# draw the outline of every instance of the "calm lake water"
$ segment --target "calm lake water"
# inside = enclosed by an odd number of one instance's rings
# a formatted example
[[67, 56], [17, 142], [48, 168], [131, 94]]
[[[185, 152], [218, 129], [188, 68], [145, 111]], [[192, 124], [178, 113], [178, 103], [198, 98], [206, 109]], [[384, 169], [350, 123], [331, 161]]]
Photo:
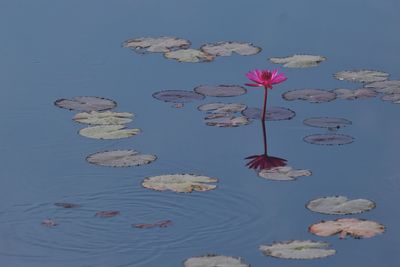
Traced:
[[[280, 97], [284, 91], [303, 88], [333, 89], [338, 88], [358, 89], [362, 84], [334, 80], [334, 72], [351, 69], [373, 69], [391, 73], [391, 79], [400, 79], [399, 0], [277, 1], [250, 0], [246, 1], [123, 0], [119, 1], [43, 1], [1, 0], [0, 5], [0, 95], [1, 141], [0, 196], [0, 265], [5, 267], [86, 266], [182, 266], [183, 259], [211, 253], [243, 257], [252, 267], [337, 266], [396, 266], [400, 261], [400, 204], [399, 125], [400, 106], [376, 98], [354, 101], [337, 100], [329, 103], [315, 104], [300, 101], [288, 102]], [[203, 122], [204, 114], [196, 109], [199, 104], [218, 101], [239, 102], [258, 107], [262, 105], [262, 91], [250, 88], [244, 96], [223, 99], [210, 97], [178, 109], [152, 98], [153, 92], [169, 89], [190, 90], [201, 84], [245, 84], [245, 72], [255, 68], [275, 68], [266, 58], [291, 55], [296, 53], [321, 55], [329, 58], [318, 67], [302, 69], [281, 69], [290, 79], [271, 90], [269, 105], [287, 107], [297, 112], [296, 117], [289, 121], [267, 122], [269, 150], [272, 155], [285, 158], [292, 167], [312, 170], [314, 175], [292, 182], [266, 181], [245, 167], [245, 156], [263, 153], [262, 132], [259, 122], [236, 128], [208, 127]], [[73, 112], [56, 108], [52, 103], [59, 98], [68, 98], [80, 95], [90, 95], [111, 98], [118, 102], [117, 111], [134, 112], [136, 116], [131, 126], [142, 129], [140, 136], [114, 141], [89, 139], [76, 134], [82, 126], [72, 121]], [[368, 239], [340, 239], [336, 236], [324, 238], [309, 234], [308, 226], [319, 221], [344, 217], [312, 213], [304, 207], [310, 199], [332, 195], [371, 199], [377, 203], [376, 209], [353, 217], [378, 221], [388, 228], [384, 234]], [[203, 44], [227, 40], [251, 42], [264, 49], [259, 55], [221, 57], [210, 63], [190, 64], [164, 59], [161, 54], [138, 55], [120, 45], [125, 39], [144, 36], [176, 36], [190, 40], [195, 48]], [[284, 260], [264, 256], [258, 249], [258, 245], [295, 239], [327, 240], [338, 253], [330, 258], [306, 261]], [[172, 173], [195, 173], [219, 178], [218, 189], [207, 192], [186, 194], [150, 191], [139, 185], [145, 177]], [[355, 137], [355, 143], [343, 146], [317, 146], [303, 142], [303, 136], [327, 131], [303, 125], [302, 120], [317, 116], [344, 117], [354, 124], [339, 131]], [[131, 149], [157, 155], [157, 161], [145, 166], [129, 168], [108, 168], [88, 164], [84, 157], [95, 152], [112, 149]], [[133, 229], [130, 224], [168, 220], [174, 221], [172, 227], [160, 229]], [[120, 216], [107, 219], [93, 216], [99, 210], [120, 210]], [[62, 209], [54, 206], [54, 202], [70, 202], [82, 205], [80, 209]], [[53, 218], [61, 224], [51, 229], [39, 224], [46, 218]]]

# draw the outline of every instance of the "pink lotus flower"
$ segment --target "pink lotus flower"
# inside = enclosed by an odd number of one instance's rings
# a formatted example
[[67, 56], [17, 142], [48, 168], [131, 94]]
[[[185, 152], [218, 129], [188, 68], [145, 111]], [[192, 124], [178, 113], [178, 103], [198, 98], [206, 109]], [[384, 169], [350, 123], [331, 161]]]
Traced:
[[286, 78], [283, 73], [278, 74], [278, 70], [276, 69], [272, 71], [268, 70], [260, 70], [256, 69], [246, 74], [247, 78], [256, 83], [254, 84], [246, 84], [247, 86], [258, 87], [263, 87], [266, 89], [272, 89], [272, 85], [277, 84], [278, 84], [287, 80], [287, 76]]

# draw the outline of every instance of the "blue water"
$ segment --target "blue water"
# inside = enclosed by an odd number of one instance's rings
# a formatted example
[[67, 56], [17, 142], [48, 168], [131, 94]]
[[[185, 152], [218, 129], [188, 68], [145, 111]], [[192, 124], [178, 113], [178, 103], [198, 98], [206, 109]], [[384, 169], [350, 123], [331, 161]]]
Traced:
[[[396, 266], [400, 260], [400, 217], [398, 213], [400, 179], [398, 159], [400, 126], [398, 122], [400, 106], [376, 99], [353, 101], [338, 100], [322, 104], [283, 101], [280, 94], [288, 90], [304, 88], [359, 88], [360, 84], [333, 80], [332, 73], [349, 69], [375, 69], [391, 73], [391, 79], [400, 79], [400, 37], [398, 33], [400, 2], [395, 0], [279, 1], [250, 0], [246, 1], [123, 0], [119, 1], [33, 1], [1, 0], [0, 5], [0, 121], [0, 159], [0, 265], [5, 267], [88, 266], [180, 266], [185, 258], [212, 253], [243, 257], [252, 266], [365, 266]], [[300, 178], [294, 182], [279, 182], [263, 180], [244, 166], [246, 156], [262, 153], [262, 134], [259, 122], [242, 127], [225, 129], [206, 126], [196, 105], [222, 99], [211, 98], [176, 109], [151, 97], [154, 92], [167, 89], [190, 90], [201, 84], [242, 84], [246, 82], [244, 74], [250, 69], [276, 67], [267, 61], [267, 57], [291, 55], [295, 53], [306, 53], [326, 56], [328, 60], [314, 69], [282, 69], [290, 79], [270, 92], [269, 104], [296, 110], [297, 116], [291, 121], [267, 122], [270, 154], [288, 159], [290, 166], [313, 170], [313, 176]], [[376, 220], [388, 227], [384, 235], [362, 240], [317, 237], [307, 232], [309, 224], [339, 217], [312, 213], [303, 207], [310, 199], [331, 195], [343, 195], [353, 198], [366, 198], [377, 202], [377, 209], [354, 217]], [[135, 112], [136, 116], [132, 126], [144, 130], [139, 136], [115, 141], [91, 140], [76, 133], [82, 127], [71, 120], [74, 113], [53, 107], [54, 100], [80, 95], [93, 95], [111, 98], [118, 102], [117, 111]], [[257, 56], [217, 58], [213, 63], [185, 64], [165, 59], [159, 54], [139, 55], [121, 47], [122, 41], [135, 37], [164, 35], [181, 37], [190, 40], [195, 48], [205, 43], [227, 40], [252, 42], [264, 49]], [[337, 251], [336, 255], [325, 259], [306, 261], [281, 260], [263, 256], [258, 249], [258, 245], [294, 239], [327, 240]], [[189, 172], [219, 178], [218, 189], [209, 192], [186, 194], [152, 191], [141, 188], [140, 183], [145, 177], [163, 174]], [[337, 147], [315, 146], [302, 141], [303, 136], [326, 131], [302, 125], [303, 119], [315, 116], [330, 116], [348, 118], [354, 124], [339, 131], [356, 137], [353, 144]], [[158, 160], [150, 165], [133, 168], [107, 168], [87, 164], [84, 157], [97, 151], [129, 148], [158, 155]], [[262, 92], [250, 88], [246, 95], [221, 101], [245, 103], [250, 106], [261, 106]], [[171, 219], [174, 225], [165, 229], [134, 229], [129, 225]], [[122, 215], [108, 219], [93, 217], [98, 210], [120, 210]], [[54, 207], [53, 202], [71, 202], [81, 204], [83, 208], [67, 210]], [[41, 226], [40, 221], [53, 217], [61, 224], [52, 229]]]

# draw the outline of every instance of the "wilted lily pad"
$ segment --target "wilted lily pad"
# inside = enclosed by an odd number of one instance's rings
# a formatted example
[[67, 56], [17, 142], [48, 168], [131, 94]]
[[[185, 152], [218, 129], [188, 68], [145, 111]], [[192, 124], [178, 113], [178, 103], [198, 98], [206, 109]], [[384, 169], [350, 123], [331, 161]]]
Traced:
[[195, 49], [180, 49], [182, 50], [177, 50], [165, 53], [164, 56], [168, 59], [172, 59], [176, 60], [180, 62], [196, 63], [203, 62], [209, 62], [213, 60], [215, 56], [206, 53], [202, 51]]
[[400, 80], [386, 80], [388, 81], [383, 81], [370, 83], [365, 85], [364, 87], [373, 89], [375, 91], [379, 93], [390, 94], [400, 94]]
[[197, 108], [201, 111], [205, 111], [215, 113], [235, 113], [240, 112], [246, 109], [247, 106], [245, 104], [237, 103], [209, 103], [201, 105]]
[[334, 221], [323, 221], [319, 223], [311, 225], [309, 229], [310, 232], [316, 235], [324, 237], [332, 236], [338, 234], [340, 238], [344, 238], [349, 235], [355, 238], [369, 238], [379, 234], [381, 234], [385, 231], [385, 227], [377, 222], [371, 221], [352, 218], [338, 219]]
[[156, 160], [157, 157], [154, 155], [139, 154], [139, 152], [132, 150], [116, 150], [112, 151], [99, 152], [91, 155], [86, 158], [89, 163], [103, 166], [118, 167], [123, 167], [138, 166], [148, 164]]
[[374, 90], [365, 88], [363, 88], [354, 90], [348, 89], [337, 89], [332, 91], [337, 94], [337, 98], [342, 99], [348, 100], [365, 99], [372, 98], [376, 96], [377, 94]]
[[206, 96], [219, 97], [230, 97], [242, 95], [246, 93], [247, 91], [244, 87], [236, 85], [219, 85], [215, 86], [207, 85], [200, 85], [193, 90], [196, 92], [202, 94]]
[[55, 206], [69, 209], [72, 208], [77, 208], [81, 207], [81, 205], [72, 203], [60, 202], [58, 203], [54, 203]]
[[302, 241], [294, 240], [296, 241], [291, 241], [275, 243], [271, 245], [263, 245], [258, 248], [266, 255], [278, 258], [289, 259], [314, 259], [327, 257], [335, 254], [337, 252], [333, 249], [329, 249], [329, 243], [312, 241], [310, 240]]
[[166, 228], [172, 225], [172, 221], [170, 220], [166, 220], [158, 222], [151, 224], [132, 224], [132, 227], [137, 228], [144, 229], [157, 228], [155, 227], [162, 228]]
[[387, 80], [389, 76], [389, 74], [384, 72], [371, 70], [352, 70], [348, 71], [343, 71], [335, 73], [334, 76], [336, 79], [354, 82], [368, 83]]
[[178, 49], [183, 49], [187, 48], [192, 44], [187, 40], [183, 39], [174, 37], [159, 37], [155, 38], [147, 37], [142, 38], [137, 38], [128, 40], [123, 43], [123, 47], [132, 49], [137, 52], [141, 53], [146, 52], [167, 52]]
[[353, 142], [354, 142], [354, 138], [350, 136], [341, 134], [313, 134], [315, 135], [310, 135], [305, 137], [303, 140], [308, 143], [320, 145], [342, 145], [349, 144]]
[[105, 218], [109, 218], [114, 217], [120, 215], [120, 212], [119, 211], [111, 210], [109, 211], [102, 211], [96, 212], [95, 216], [98, 217]]
[[360, 213], [371, 210], [371, 209], [375, 208], [375, 203], [369, 200], [365, 199], [355, 199], [351, 200], [344, 196], [332, 196], [330, 197], [326, 197], [315, 199], [311, 201], [307, 204], [307, 208], [312, 211], [315, 212], [326, 214], [338, 215], [340, 214], [344, 215], [349, 214], [355, 214]]
[[288, 91], [282, 95], [283, 98], [288, 101], [298, 100], [302, 100], [307, 101], [311, 103], [317, 103], [328, 102], [333, 100], [336, 99], [336, 94], [330, 91], [323, 90], [317, 89], [300, 89], [298, 90]]
[[74, 116], [73, 120], [78, 122], [83, 123], [94, 125], [120, 125], [128, 123], [132, 121], [133, 114], [132, 113], [122, 112], [115, 112], [107, 111], [103, 112], [91, 111], [92, 112], [87, 112], [79, 113]]
[[56, 100], [54, 104], [59, 107], [62, 108], [71, 110], [86, 111], [102, 111], [111, 109], [115, 107], [116, 107], [117, 103], [115, 101], [108, 99], [99, 97], [87, 96], [79, 96], [71, 99], [60, 99]]
[[184, 264], [185, 267], [249, 267], [251, 266], [243, 262], [241, 258], [238, 258], [220, 255], [207, 255], [205, 256], [193, 257], [185, 260], [183, 264]]
[[80, 130], [79, 133], [82, 136], [90, 138], [99, 139], [116, 139], [127, 138], [136, 135], [140, 133], [140, 129], [126, 129], [126, 125], [103, 125], [101, 126], [97, 126], [87, 127]]
[[218, 43], [202, 45], [201, 50], [208, 54], [215, 56], [231, 56], [233, 52], [234, 53], [245, 56], [254, 55], [260, 52], [262, 48], [258, 47], [257, 47], [250, 43], [234, 42], [216, 42]]
[[198, 100], [202, 100], [206, 97], [204, 95], [197, 93], [193, 91], [177, 90], [166, 90], [164, 91], [160, 91], [153, 94], [154, 98], [165, 102], [178, 103], [186, 103]]
[[[272, 121], [285, 120], [289, 120], [293, 118], [296, 114], [295, 112], [289, 109], [281, 107], [270, 107], [272, 108], [267, 107], [266, 114], [266, 120]], [[243, 115], [250, 119], [261, 119], [261, 113], [262, 113], [261, 109], [257, 108], [251, 108], [251, 107], [246, 109], [242, 112], [242, 116]]]
[[59, 225], [55, 220], [51, 219], [46, 219], [42, 221], [41, 224], [42, 225], [46, 227], [53, 228], [51, 227], [55, 227]]
[[343, 118], [327, 117], [316, 117], [314, 118], [309, 118], [304, 120], [303, 123], [308, 126], [322, 128], [337, 129], [345, 127], [352, 124], [352, 122], [348, 120]]
[[241, 116], [223, 116], [225, 117], [221, 117], [211, 118], [209, 117], [205, 119], [205, 121], [206, 125], [210, 126], [223, 127], [236, 127], [249, 124], [250, 122], [247, 117]]
[[294, 68], [302, 68], [313, 67], [317, 66], [322, 62], [326, 60], [326, 57], [311, 55], [292, 55], [294, 56], [284, 57], [275, 57], [268, 59], [272, 62], [276, 64], [283, 64], [283, 67]]
[[289, 166], [285, 166], [281, 167], [277, 167], [270, 169], [266, 169], [262, 170], [257, 174], [261, 177], [269, 180], [286, 181], [291, 181], [295, 180], [299, 177], [304, 176], [311, 176], [312, 172], [309, 170], [296, 170]]
[[142, 183], [142, 186], [146, 188], [161, 191], [171, 190], [171, 191], [183, 193], [189, 193], [193, 191], [207, 191], [215, 189], [216, 185], [207, 183], [217, 183], [219, 179], [189, 174], [174, 174], [172, 175], [163, 175], [146, 178]]
[[395, 104], [400, 104], [400, 93], [398, 93], [394, 94], [384, 95], [381, 99], [385, 101], [390, 101]]

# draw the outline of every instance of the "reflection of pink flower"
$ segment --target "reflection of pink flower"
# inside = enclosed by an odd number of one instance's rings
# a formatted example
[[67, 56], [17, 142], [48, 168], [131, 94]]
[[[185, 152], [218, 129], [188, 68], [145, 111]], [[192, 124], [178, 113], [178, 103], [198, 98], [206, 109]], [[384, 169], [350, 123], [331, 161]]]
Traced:
[[278, 84], [287, 80], [287, 76], [286, 78], [283, 73], [278, 74], [278, 70], [277, 69], [272, 71], [268, 70], [260, 70], [256, 69], [246, 74], [247, 78], [256, 83], [254, 84], [246, 84], [247, 86], [260, 87], [264, 87], [267, 89], [272, 89], [272, 85], [274, 84]]
[[246, 165], [248, 168], [257, 170], [261, 170], [265, 169], [268, 170], [273, 168], [278, 167], [286, 166], [286, 160], [281, 158], [270, 156], [265, 155], [267, 154], [264, 154], [260, 155], [256, 155], [247, 157], [246, 159], [250, 159], [250, 160]]

